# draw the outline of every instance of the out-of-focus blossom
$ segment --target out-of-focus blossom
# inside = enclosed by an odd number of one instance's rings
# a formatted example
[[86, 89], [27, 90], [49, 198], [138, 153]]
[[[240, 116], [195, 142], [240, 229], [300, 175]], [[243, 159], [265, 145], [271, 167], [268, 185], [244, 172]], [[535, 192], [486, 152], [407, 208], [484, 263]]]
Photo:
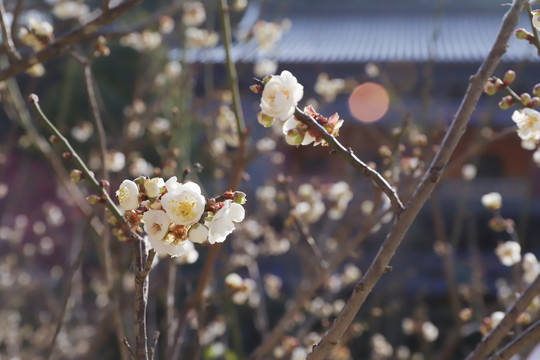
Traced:
[[388, 358], [392, 355], [393, 351], [393, 347], [392, 346], [386, 339], [382, 334], [376, 333], [371, 338], [372, 351], [379, 357]]
[[540, 264], [535, 255], [531, 253], [526, 253], [523, 257], [523, 281], [527, 283], [532, 283], [540, 273]]
[[186, 245], [184, 247], [185, 253], [176, 257], [175, 258], [176, 263], [181, 264], [191, 264], [195, 263], [198, 259], [199, 258], [199, 254], [195, 248], [195, 247], [192, 242], [188, 241], [186, 241], [184, 245]]
[[310, 184], [301, 184], [298, 190], [298, 193], [302, 201], [298, 202], [294, 208], [291, 212], [293, 216], [297, 217], [308, 223], [314, 223], [318, 221], [324, 213], [325, 207], [324, 203], [322, 200], [322, 194], [317, 190]]
[[29, 68], [26, 71], [27, 74], [33, 77], [41, 77], [45, 74], [45, 70], [44, 66], [40, 63], [38, 63], [33, 65]]
[[425, 341], [428, 342], [433, 342], [438, 338], [439, 332], [438, 328], [432, 323], [428, 321], [427, 321], [422, 324], [421, 329], [422, 335]]
[[159, 30], [161, 34], [165, 35], [169, 34], [174, 30], [175, 24], [174, 20], [171, 16], [165, 15], [166, 16], [161, 16], [159, 20]]
[[90, 9], [87, 5], [82, 2], [78, 1], [73, 1], [67, 0], [69, 1], [60, 1], [55, 4], [53, 8], [53, 12], [56, 17], [62, 20], [73, 19], [79, 19], [83, 17], [89, 13]]
[[343, 181], [339, 181], [331, 186], [328, 195], [329, 200], [333, 203], [328, 213], [329, 218], [335, 220], [341, 219], [345, 213], [346, 210], [349, 203], [353, 198], [353, 194], [348, 184]]
[[91, 122], [87, 121], [83, 121], [71, 129], [71, 135], [78, 141], [82, 143], [87, 141], [93, 133], [93, 125]]
[[106, 153], [105, 159], [107, 167], [111, 172], [118, 172], [122, 170], [125, 166], [126, 162], [126, 158], [124, 154], [123, 153], [118, 151], [111, 150]]
[[338, 94], [344, 90], [345, 86], [345, 80], [336, 78], [337, 79], [330, 79], [327, 73], [320, 73], [315, 84], [314, 90], [318, 94], [327, 102], [333, 102], [336, 98]]
[[186, 27], [195, 27], [201, 25], [206, 19], [206, 13], [204, 5], [198, 1], [193, 1], [191, 2], [186, 2], [183, 4], [183, 8], [182, 21]]
[[193, 49], [212, 47], [216, 45], [219, 40], [219, 35], [215, 32], [204, 29], [200, 29], [193, 27], [189, 27], [185, 30], [186, 40], [186, 47]]
[[162, 40], [162, 35], [158, 32], [153, 31], [149, 30], [146, 30], [141, 33], [135, 32], [131, 33], [120, 38], [120, 43], [122, 46], [129, 47], [139, 52], [145, 52], [153, 50], [161, 44]]
[[154, 170], [154, 167], [149, 162], [142, 158], [137, 156], [132, 161], [131, 159], [131, 163], [129, 167], [129, 173], [134, 177], [141, 175], [147, 176], [151, 176]]
[[247, 7], [248, 3], [248, 1], [246, 0], [234, 0], [233, 3], [233, 10], [236, 11], [242, 11]]
[[262, 78], [263, 78], [270, 74], [274, 74], [277, 70], [278, 66], [277, 62], [274, 61], [269, 59], [264, 59], [257, 61], [254, 66], [254, 72], [255, 76]]
[[477, 167], [473, 164], [465, 164], [462, 168], [462, 175], [463, 179], [467, 181], [471, 181], [475, 179], [477, 172]]
[[169, 78], [176, 78], [181, 74], [182, 68], [181, 63], [178, 61], [169, 61], [165, 66], [165, 72]]
[[253, 33], [256, 40], [260, 48], [264, 50], [269, 50], [273, 48], [277, 42], [281, 39], [283, 31], [281, 26], [276, 23], [260, 20], [255, 23], [253, 29]]
[[160, 117], [156, 117], [150, 124], [148, 127], [149, 130], [152, 134], [157, 135], [163, 134], [171, 129], [171, 123], [168, 119]]
[[507, 241], [503, 243], [499, 243], [495, 251], [496, 254], [503, 265], [507, 266], [511, 266], [517, 264], [521, 259], [521, 247], [519, 243], [515, 241]]
[[502, 197], [499, 193], [495, 192], [491, 192], [482, 196], [481, 201], [483, 206], [489, 210], [493, 211], [495, 210], [499, 210], [502, 206]]

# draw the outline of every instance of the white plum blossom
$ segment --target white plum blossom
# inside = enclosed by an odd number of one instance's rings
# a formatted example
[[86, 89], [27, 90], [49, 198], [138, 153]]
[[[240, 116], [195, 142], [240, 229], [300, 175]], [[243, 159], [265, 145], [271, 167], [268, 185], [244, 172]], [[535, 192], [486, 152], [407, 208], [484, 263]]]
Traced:
[[535, 28], [540, 31], [540, 11], [536, 10], [532, 10], [534, 11], [531, 11], [532, 17], [532, 23]]
[[208, 238], [209, 232], [209, 230], [205, 225], [201, 224], [195, 224], [190, 227], [190, 229], [188, 233], [188, 237], [191, 242], [203, 244]]
[[481, 201], [483, 206], [489, 210], [497, 210], [501, 208], [502, 206], [502, 197], [499, 193], [495, 192], [491, 192], [482, 196]]
[[208, 241], [211, 244], [223, 242], [228, 235], [235, 229], [235, 222], [241, 222], [245, 216], [245, 209], [239, 204], [232, 202], [232, 200], [226, 200], [223, 204], [222, 208], [218, 210], [211, 220], [204, 223], [209, 228]]
[[521, 259], [521, 247], [519, 243], [515, 241], [507, 241], [503, 243], [499, 243], [495, 251], [496, 254], [503, 265], [507, 266], [511, 266], [517, 264]]
[[156, 252], [157, 254], [162, 255], [168, 255], [172, 257], [179, 257], [184, 255], [188, 252], [189, 248], [190, 240], [182, 240], [178, 242], [173, 243], [172, 241], [167, 241], [169, 236], [167, 236], [161, 240], [153, 241], [149, 238], [150, 243], [152, 247]]
[[540, 113], [534, 109], [528, 108], [523, 109], [514, 111], [512, 119], [518, 127], [517, 135], [524, 141], [531, 141], [538, 142], [540, 139]]
[[186, 183], [174, 188], [174, 190], [163, 195], [161, 202], [163, 208], [167, 213], [173, 222], [178, 225], [191, 225], [198, 222], [204, 211], [206, 201], [203, 195], [201, 195], [201, 189], [196, 183], [190, 182]]
[[143, 220], [145, 224], [145, 229], [148, 235], [149, 241], [153, 248], [157, 242], [161, 242], [167, 233], [169, 228], [170, 223], [170, 219], [164, 211], [160, 210], [150, 210], [145, 212], [143, 216]]
[[329, 200], [333, 201], [333, 206], [329, 210], [328, 214], [329, 218], [334, 220], [338, 220], [342, 218], [346, 210], [349, 203], [353, 199], [353, 194], [348, 184], [343, 181], [339, 181], [331, 186], [328, 195]]
[[186, 43], [186, 47], [191, 49], [210, 47], [214, 46], [218, 43], [219, 39], [219, 35], [215, 32], [204, 29], [200, 29], [193, 27], [188, 27], [185, 31]]
[[501, 311], [496, 311], [490, 315], [490, 322], [491, 328], [494, 328], [499, 325], [499, 324], [505, 316], [505, 313]]
[[537, 259], [535, 255], [531, 253], [526, 253], [523, 257], [523, 264], [522, 262], [523, 270], [523, 281], [527, 283], [532, 283], [540, 273], [540, 263]]
[[314, 142], [317, 139], [309, 133], [307, 125], [306, 125], [299, 121], [293, 116], [286, 121], [283, 125], [282, 129], [283, 133], [286, 137], [286, 142], [290, 145], [308, 145]]
[[77, 1], [73, 1], [67, 0], [69, 1], [60, 1], [56, 3], [53, 8], [53, 12], [56, 17], [62, 20], [73, 19], [78, 19], [86, 15], [90, 12], [90, 8], [82, 2]]
[[345, 80], [341, 79], [329, 79], [328, 74], [324, 73], [319, 73], [314, 89], [316, 93], [320, 95], [324, 100], [326, 102], [333, 102], [336, 98], [338, 94], [344, 90], [345, 86]]
[[120, 185], [116, 193], [121, 207], [124, 211], [134, 210], [139, 207], [139, 201], [138, 197], [139, 195], [139, 191], [136, 183], [130, 180], [124, 180]]
[[259, 46], [264, 50], [269, 50], [273, 48], [277, 42], [281, 39], [283, 30], [281, 26], [276, 23], [260, 20], [255, 23], [253, 30], [253, 34]]
[[146, 193], [149, 198], [156, 198], [160, 193], [165, 184], [163, 179], [159, 177], [149, 179], [145, 181], [144, 186]]
[[279, 75], [273, 75], [265, 85], [263, 91], [260, 105], [262, 113], [268, 116], [284, 121], [288, 119], [293, 115], [296, 106], [303, 96], [303, 87], [291, 73], [285, 70]]
[[468, 163], [470, 164], [465, 164], [462, 168], [462, 176], [464, 180], [469, 181], [473, 181], [477, 174], [477, 167], [473, 164]]

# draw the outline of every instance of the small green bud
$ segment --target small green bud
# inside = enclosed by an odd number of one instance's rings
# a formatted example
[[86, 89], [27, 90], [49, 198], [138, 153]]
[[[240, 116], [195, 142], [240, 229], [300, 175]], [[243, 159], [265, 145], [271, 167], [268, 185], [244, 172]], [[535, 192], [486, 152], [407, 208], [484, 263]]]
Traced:
[[503, 78], [503, 83], [506, 85], [510, 85], [515, 79], [516, 75], [515, 71], [511, 70], [508, 70], [505, 74]]
[[392, 156], [392, 153], [389, 147], [385, 145], [384, 145], [379, 148], [379, 154], [383, 157], [388, 157]]
[[522, 105], [527, 106], [528, 106], [531, 101], [532, 98], [530, 94], [526, 93], [524, 93], [520, 95]]
[[496, 94], [498, 90], [498, 88], [491, 80], [487, 82], [486, 83], [484, 86], [484, 93], [491, 96], [492, 95]]
[[257, 117], [258, 122], [263, 126], [266, 127], [271, 127], [274, 121], [274, 118], [267, 115], [261, 112], [260, 112]]
[[75, 169], [71, 171], [70, 176], [71, 182], [75, 184], [79, 183], [83, 176], [83, 172], [77, 169]]
[[506, 110], [512, 107], [514, 104], [513, 100], [511, 96], [504, 96], [499, 103], [499, 107], [503, 110]]
[[286, 137], [286, 142], [290, 145], [296, 146], [301, 145], [304, 139], [306, 133], [305, 130], [298, 128], [293, 128], [288, 131]]
[[233, 200], [234, 202], [242, 205], [246, 203], [246, 194], [243, 192], [239, 191], [235, 191], [233, 194]]
[[86, 201], [87, 200], [89, 204], [94, 205], [99, 203], [100, 201], [101, 203], [101, 198], [98, 196], [93, 194], [86, 197]]
[[514, 33], [516, 37], [517, 38], [523, 40], [528, 39], [531, 34], [525, 29], [523, 28], [517, 28]]

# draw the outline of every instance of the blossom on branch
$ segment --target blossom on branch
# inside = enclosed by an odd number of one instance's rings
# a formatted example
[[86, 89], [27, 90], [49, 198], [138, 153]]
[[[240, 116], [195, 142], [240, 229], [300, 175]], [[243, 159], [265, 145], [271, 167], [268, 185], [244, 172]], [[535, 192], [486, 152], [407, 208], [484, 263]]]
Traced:
[[139, 201], [138, 197], [139, 195], [139, 191], [136, 183], [130, 180], [124, 180], [121, 184], [116, 194], [123, 210], [128, 211], [137, 209], [139, 206]]
[[515, 241], [508, 241], [499, 244], [496, 249], [495, 252], [502, 264], [506, 266], [511, 266], [517, 264], [521, 259], [521, 248], [520, 244]]
[[533, 10], [531, 11], [532, 17], [532, 23], [534, 27], [538, 30], [540, 30], [540, 10]]
[[260, 105], [261, 111], [264, 115], [284, 121], [290, 118], [293, 114], [298, 103], [301, 99], [303, 95], [303, 87], [291, 73], [285, 70], [279, 75], [272, 75], [268, 77], [269, 79], [265, 84]]
[[518, 127], [517, 135], [524, 141], [528, 141], [537, 142], [540, 140], [540, 113], [534, 109], [528, 108], [523, 109], [514, 111], [512, 119]]
[[161, 202], [164, 210], [165, 210], [173, 222], [178, 225], [191, 225], [197, 223], [204, 211], [205, 203], [205, 198], [201, 194], [200, 186], [192, 182], [188, 182], [176, 187], [171, 191], [163, 195]]
[[245, 210], [241, 205], [230, 200], [226, 200], [223, 204], [222, 208], [218, 210], [212, 218], [208, 219], [205, 223], [209, 230], [208, 237], [208, 242], [211, 244], [223, 242], [226, 238], [235, 228], [235, 223], [241, 222], [245, 216]]

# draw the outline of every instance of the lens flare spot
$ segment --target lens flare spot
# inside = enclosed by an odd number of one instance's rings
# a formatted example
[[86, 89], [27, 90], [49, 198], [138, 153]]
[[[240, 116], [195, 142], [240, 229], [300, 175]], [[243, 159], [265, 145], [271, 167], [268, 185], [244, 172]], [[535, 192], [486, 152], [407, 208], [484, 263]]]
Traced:
[[349, 108], [352, 115], [358, 120], [362, 122], [373, 122], [378, 120], [385, 115], [389, 106], [389, 95], [385, 88], [379, 84], [371, 82], [366, 82], [356, 87], [351, 94], [349, 98]]

